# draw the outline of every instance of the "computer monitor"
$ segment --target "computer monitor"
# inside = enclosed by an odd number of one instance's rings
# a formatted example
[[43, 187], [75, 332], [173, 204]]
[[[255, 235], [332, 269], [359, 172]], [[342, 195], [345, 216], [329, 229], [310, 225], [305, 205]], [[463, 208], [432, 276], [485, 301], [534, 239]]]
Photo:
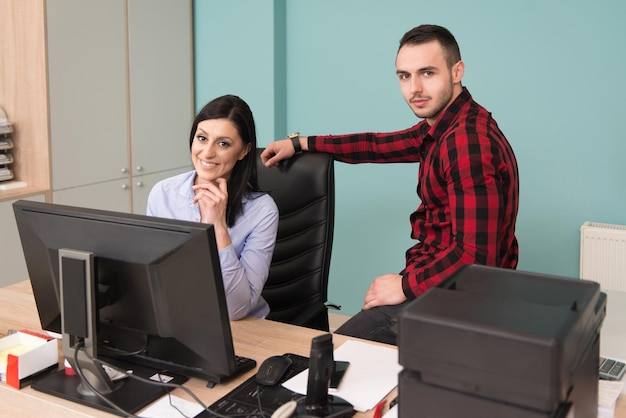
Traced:
[[[83, 339], [81, 333], [86, 332], [90, 338], [97, 337], [92, 343], [93, 355], [175, 373], [207, 379], [211, 386], [242, 371], [237, 366], [214, 232], [212, 225], [47, 203], [18, 200], [13, 206], [30, 280], [43, 329], [59, 333], [63, 331], [61, 324], [62, 300], [72, 300], [68, 306], [71, 332], [70, 337]], [[76, 322], [76, 317], [92, 314], [95, 329], [89, 330], [89, 319]], [[90, 275], [95, 294], [92, 309], [88, 303]], [[61, 271], [70, 288], [74, 292], [63, 291]]]

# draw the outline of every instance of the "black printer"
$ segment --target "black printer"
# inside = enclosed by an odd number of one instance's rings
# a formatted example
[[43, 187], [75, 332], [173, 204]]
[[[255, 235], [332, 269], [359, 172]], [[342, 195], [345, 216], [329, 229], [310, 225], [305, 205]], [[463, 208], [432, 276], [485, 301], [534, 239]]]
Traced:
[[399, 315], [398, 351], [400, 363], [403, 369], [399, 377], [399, 417], [423, 418], [544, 418], [596, 418], [598, 410], [599, 331], [606, 313], [606, 297], [596, 282], [476, 265], [468, 265], [408, 305]]

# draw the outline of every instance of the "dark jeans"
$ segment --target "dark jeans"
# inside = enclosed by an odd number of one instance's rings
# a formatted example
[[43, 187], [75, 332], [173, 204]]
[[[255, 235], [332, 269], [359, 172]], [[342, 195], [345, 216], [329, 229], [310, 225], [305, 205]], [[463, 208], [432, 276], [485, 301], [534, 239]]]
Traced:
[[395, 345], [397, 344], [397, 313], [406, 306], [407, 302], [397, 305], [386, 305], [360, 311], [336, 330], [336, 333], [368, 340], [380, 342]]

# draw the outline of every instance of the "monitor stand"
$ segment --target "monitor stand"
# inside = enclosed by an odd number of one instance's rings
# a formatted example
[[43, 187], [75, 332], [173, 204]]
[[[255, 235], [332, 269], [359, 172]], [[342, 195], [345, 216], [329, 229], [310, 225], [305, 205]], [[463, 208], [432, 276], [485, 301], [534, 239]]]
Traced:
[[[122, 380], [112, 381], [97, 359], [104, 360], [103, 356], [98, 356], [98, 312], [101, 307], [98, 303], [98, 283], [95, 271], [95, 257], [92, 252], [62, 248], [58, 250], [59, 266], [60, 307], [62, 331], [62, 351], [65, 358], [79, 375], [67, 374], [64, 369], [47, 376], [31, 385], [34, 389], [72, 401], [119, 415], [133, 414], [168, 392], [165, 388], [129, 377]], [[159, 376], [158, 369], [143, 367], [139, 365], [107, 358], [105, 362], [122, 370], [132, 370], [133, 375], [155, 380], [155, 383], [163, 380]], [[188, 379], [179, 377], [169, 383], [182, 383]], [[99, 397], [92, 389], [98, 390]]]
[[[78, 390], [82, 384], [79, 376], [66, 374], [63, 369], [46, 376], [31, 385], [36, 390], [97, 409], [122, 416], [123, 414], [93, 394], [85, 395]], [[131, 378], [124, 378], [119, 388], [104, 396], [125, 411], [134, 414], [169, 392], [170, 388], [154, 385]], [[158, 379], [158, 371], [156, 370], [134, 364], [125, 364], [116, 360], [106, 359], [106, 361], [124, 370], [132, 370], [133, 374], [146, 378]], [[174, 378], [168, 383], [182, 384], [189, 379], [186, 377], [169, 373], [161, 373], [161, 378], [165, 375]]]

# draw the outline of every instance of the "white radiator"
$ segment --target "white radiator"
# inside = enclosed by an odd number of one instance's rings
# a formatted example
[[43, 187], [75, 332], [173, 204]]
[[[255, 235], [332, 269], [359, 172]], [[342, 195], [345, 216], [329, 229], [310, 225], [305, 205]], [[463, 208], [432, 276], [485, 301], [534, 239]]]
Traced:
[[603, 289], [610, 290], [626, 291], [626, 226], [592, 222], [585, 222], [581, 227], [580, 264], [580, 277], [598, 282]]

